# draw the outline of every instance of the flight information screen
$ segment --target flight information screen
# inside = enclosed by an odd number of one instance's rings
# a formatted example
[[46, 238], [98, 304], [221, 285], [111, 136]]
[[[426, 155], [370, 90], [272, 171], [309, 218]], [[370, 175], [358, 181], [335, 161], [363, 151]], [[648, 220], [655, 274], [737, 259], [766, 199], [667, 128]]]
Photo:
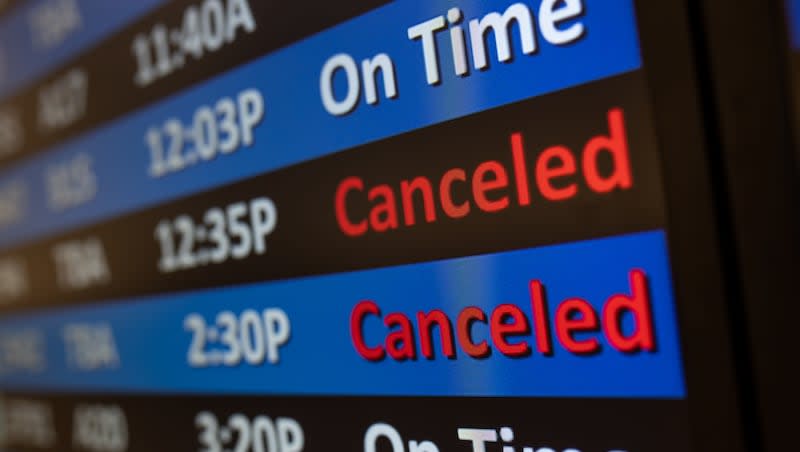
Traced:
[[30, 0], [7, 6], [0, 20], [0, 442], [8, 451], [43, 450], [105, 452], [176, 450], [286, 452], [332, 450], [375, 452], [624, 452], [689, 450], [687, 395], [667, 238], [665, 196], [656, 134], [633, 0], [344, 0], [312, 3], [245, 0]]

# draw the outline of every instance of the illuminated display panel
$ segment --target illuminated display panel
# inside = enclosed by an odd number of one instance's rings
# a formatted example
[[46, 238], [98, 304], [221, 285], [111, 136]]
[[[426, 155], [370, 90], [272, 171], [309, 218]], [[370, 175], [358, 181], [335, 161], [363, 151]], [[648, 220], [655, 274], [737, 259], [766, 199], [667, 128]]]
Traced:
[[0, 384], [2, 399], [0, 438], [13, 450], [270, 450], [395, 450], [667, 451], [691, 449], [688, 394], [671, 258], [663, 160], [633, 0], [599, 0], [331, 2], [314, 6], [246, 0], [171, 1], [104, 11], [102, 1], [42, 0], [15, 7], [0, 19], [0, 34], [30, 35], [29, 52], [0, 47], [6, 69], [0, 81], [0, 305]]

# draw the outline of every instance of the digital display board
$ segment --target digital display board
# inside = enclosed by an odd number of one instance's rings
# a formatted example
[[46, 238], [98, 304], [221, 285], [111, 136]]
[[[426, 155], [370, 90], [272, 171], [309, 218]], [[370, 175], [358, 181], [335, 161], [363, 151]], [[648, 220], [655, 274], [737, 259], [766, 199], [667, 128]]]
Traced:
[[9, 8], [0, 19], [0, 386], [0, 443], [10, 450], [143, 451], [166, 450], [237, 451], [365, 450], [382, 451], [624, 452], [690, 450], [689, 394], [684, 367], [685, 338], [680, 323], [662, 159], [671, 150], [660, 147], [638, 22], [640, 5], [632, 0], [423, 1], [347, 0], [315, 3], [232, 0], [112, 2], [97, 0], [32, 0]]

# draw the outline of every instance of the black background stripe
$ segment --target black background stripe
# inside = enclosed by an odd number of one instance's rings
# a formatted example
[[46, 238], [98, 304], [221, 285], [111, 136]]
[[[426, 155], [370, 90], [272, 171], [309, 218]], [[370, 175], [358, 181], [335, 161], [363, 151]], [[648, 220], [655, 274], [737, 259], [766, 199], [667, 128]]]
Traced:
[[[82, 396], [38, 396], [29, 397], [52, 405], [61, 448], [51, 450], [71, 451], [72, 411], [77, 404], [117, 405], [125, 411], [129, 433], [129, 452], [165, 450], [199, 450], [198, 431], [193, 422], [198, 411], [214, 412], [222, 427], [232, 413], [240, 413], [252, 418], [258, 415], [292, 418], [302, 425], [305, 438], [305, 451], [363, 451], [363, 437], [370, 425], [380, 421], [392, 425], [402, 436], [408, 451], [408, 440], [433, 441], [441, 451], [472, 451], [470, 443], [458, 439], [457, 428], [491, 428], [512, 427], [515, 438], [510, 444], [519, 452], [526, 446], [535, 448], [550, 447], [558, 451], [573, 447], [583, 452], [608, 452], [612, 450], [635, 452], [668, 452], [689, 450], [687, 435], [686, 402], [681, 400], [619, 399], [506, 398], [372, 397], [158, 396]], [[392, 451], [385, 438], [378, 447], [378, 451]], [[497, 442], [486, 450], [501, 451], [503, 443]], [[226, 450], [233, 450], [232, 442], [227, 444]], [[6, 399], [21, 397], [13, 394]]]
[[[87, 302], [346, 271], [502, 251], [656, 229], [664, 226], [663, 206], [655, 145], [640, 72], [635, 72], [422, 129], [267, 174], [98, 224], [6, 253], [27, 259], [33, 293], [28, 299], [7, 306], [10, 310]], [[339, 182], [350, 175], [363, 177], [368, 187], [383, 182], [399, 188], [400, 181], [424, 175], [431, 179], [435, 191], [442, 173], [457, 166], [471, 173], [480, 162], [494, 159], [504, 164], [513, 180], [509, 135], [519, 131], [525, 136], [532, 204], [521, 208], [516, 203], [515, 189], [509, 187], [510, 209], [493, 213], [482, 212], [473, 205], [470, 216], [450, 220], [437, 205], [437, 222], [424, 223], [422, 210], [417, 210], [418, 225], [354, 238], [343, 235], [334, 216], [334, 193]], [[275, 231], [268, 237], [266, 254], [168, 274], [157, 272], [160, 250], [153, 233], [159, 221], [187, 214], [199, 225], [207, 209], [264, 196], [270, 197], [277, 206], [279, 219]], [[589, 190], [578, 176], [578, 196], [565, 201], [551, 202], [538, 195], [533, 174], [536, 157], [549, 146], [564, 145], [577, 154], [592, 136], [608, 133], [606, 114], [610, 108], [622, 108], [625, 113], [634, 187], [600, 195]], [[57, 288], [51, 250], [57, 243], [90, 237], [102, 240], [113, 276], [108, 284], [81, 291], [65, 292]], [[454, 197], [466, 200], [469, 192], [464, 188]], [[350, 211], [353, 216], [360, 215], [357, 205]]]

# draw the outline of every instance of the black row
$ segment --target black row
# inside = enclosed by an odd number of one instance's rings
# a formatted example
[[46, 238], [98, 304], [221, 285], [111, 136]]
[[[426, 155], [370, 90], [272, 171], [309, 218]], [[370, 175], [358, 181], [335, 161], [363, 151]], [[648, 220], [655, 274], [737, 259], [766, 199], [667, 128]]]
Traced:
[[308, 451], [343, 450], [372, 452], [427, 451], [479, 451], [524, 450], [570, 452], [648, 452], [688, 450], [686, 403], [680, 400], [630, 399], [420, 398], [355, 397], [173, 396], [74, 396], [15, 395], [3, 398], [6, 444], [16, 450], [104, 451], [108, 452], [170, 450]]
[[373, 0], [322, 2], [311, 7], [299, 2], [269, 2], [250, 0], [177, 0], [170, 2], [124, 28], [111, 37], [0, 104], [0, 112], [5, 122], [15, 124], [15, 139], [0, 144], [14, 149], [0, 149], [0, 161], [4, 164], [46, 149], [54, 144], [139, 108], [220, 73], [384, 4], [388, 0]]
[[13, 310], [77, 303], [379, 267], [531, 247], [664, 228], [661, 182], [648, 107], [639, 95], [644, 77], [636, 72], [451, 121], [273, 172], [8, 251], [0, 260], [15, 262], [26, 272], [23, 294], [3, 307]]

